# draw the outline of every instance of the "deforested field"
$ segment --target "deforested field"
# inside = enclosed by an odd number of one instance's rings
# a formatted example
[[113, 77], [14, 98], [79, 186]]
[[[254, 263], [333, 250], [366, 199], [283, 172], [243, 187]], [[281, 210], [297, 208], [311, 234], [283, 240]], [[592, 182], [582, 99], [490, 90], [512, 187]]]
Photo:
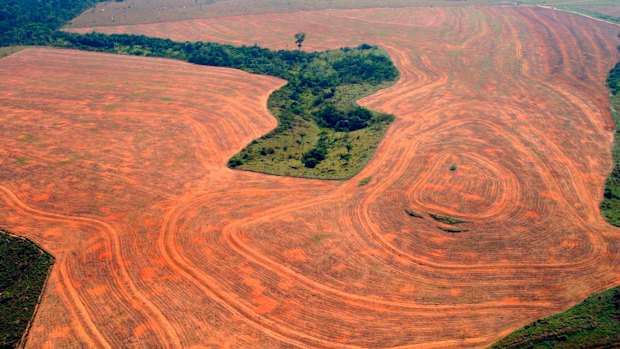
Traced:
[[258, 347], [357, 348], [411, 347], [420, 348], [486, 347], [524, 324], [569, 308], [592, 294], [620, 284], [620, 230], [607, 224], [599, 210], [605, 179], [611, 169], [612, 122], [605, 79], [610, 68], [619, 60], [617, 26], [566, 13], [536, 7], [422, 7], [305, 11], [71, 30], [142, 34], [191, 41], [199, 40], [292, 49], [294, 32], [307, 32], [306, 50], [331, 49], [363, 43], [378, 45], [388, 51], [400, 73], [399, 82], [360, 101], [361, 105], [396, 116], [370, 163], [349, 181], [325, 181], [272, 176], [226, 168], [228, 159], [253, 140], [277, 126], [266, 105], [268, 95], [286, 81], [227, 69], [193, 65], [170, 60], [31, 47], [0, 60], [0, 168], [0, 226], [41, 244], [56, 260], [26, 347]]

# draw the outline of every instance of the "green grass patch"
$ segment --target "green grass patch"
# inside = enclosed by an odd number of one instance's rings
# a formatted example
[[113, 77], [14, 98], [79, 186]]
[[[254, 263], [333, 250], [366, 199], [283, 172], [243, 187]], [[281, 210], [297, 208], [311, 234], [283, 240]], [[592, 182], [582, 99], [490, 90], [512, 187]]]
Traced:
[[30, 134], [27, 134], [22, 136], [17, 139], [19, 142], [28, 143], [35, 141], [39, 138], [38, 137]]
[[612, 23], [616, 23], [620, 24], [620, 17], [615, 16], [581, 8], [569, 6], [559, 6], [558, 8], [565, 11], [577, 13], [596, 18]]
[[143, 134], [139, 134], [134, 137], [134, 141], [138, 143], [146, 141], [149, 137], [147, 135]]
[[367, 177], [363, 179], [359, 182], [359, 186], [364, 186], [368, 184], [372, 179], [371, 175], [370, 177]]
[[16, 159], [16, 163], [21, 166], [22, 165], [24, 165], [28, 160], [28, 158], [24, 157], [19, 157], [21, 158]]
[[498, 23], [493, 20], [490, 23], [491, 27], [496, 35], [499, 35], [501, 32], [501, 27]]
[[30, 241], [11, 236], [0, 230], [0, 289], [0, 347], [5, 348], [17, 347], [32, 318], [46, 279], [53, 263], [53, 257], [43, 251]]
[[82, 159], [82, 156], [78, 155], [71, 155], [69, 159], [60, 161], [57, 163], [60, 165], [68, 165], [73, 163]]
[[17, 45], [19, 46], [14, 46], [0, 47], [0, 59], [13, 54], [20, 51], [28, 47], [26, 46], [21, 46]]
[[579, 304], [564, 312], [534, 322], [516, 331], [494, 344], [491, 348], [497, 349], [520, 348], [572, 348], [616, 348], [620, 340], [620, 286], [589, 297]]
[[460, 52], [457, 50], [452, 50], [448, 52], [450, 57], [457, 58], [460, 56]]
[[429, 213], [429, 214], [433, 219], [442, 223], [450, 225], [454, 225], [463, 223], [467, 223], [467, 221], [452, 217], [439, 215], [437, 214]]
[[317, 235], [313, 235], [311, 239], [313, 240], [311, 241], [315, 243], [319, 243], [322, 241], [331, 237], [333, 235], [329, 234], [315, 234]]
[[423, 218], [423, 215], [412, 210], [408, 208], [405, 208], [404, 210], [406, 214], [412, 217], [419, 218]]

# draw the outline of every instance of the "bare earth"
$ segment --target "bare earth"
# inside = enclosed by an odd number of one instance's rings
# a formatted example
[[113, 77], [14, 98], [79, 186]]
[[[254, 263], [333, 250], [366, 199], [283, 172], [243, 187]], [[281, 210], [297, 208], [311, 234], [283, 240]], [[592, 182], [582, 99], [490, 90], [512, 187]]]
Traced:
[[[331, 48], [368, 42], [386, 47], [402, 74], [398, 84], [363, 100], [364, 106], [397, 115], [375, 157], [361, 173], [345, 183], [276, 177], [227, 169], [224, 162], [248, 142], [276, 126], [265, 105], [268, 94], [285, 82], [274, 78], [165, 60], [46, 49], [29, 49], [0, 60], [0, 134], [5, 142], [0, 150], [0, 226], [35, 240], [58, 259], [27, 344], [29, 348], [52, 347], [320, 347], [329, 348], [382, 347], [483, 347], [532, 320], [564, 310], [592, 293], [620, 284], [620, 231], [606, 224], [597, 208], [611, 163], [610, 152], [613, 130], [604, 78], [617, 59], [617, 27], [565, 13], [538, 8], [411, 8], [322, 11], [220, 18], [100, 29], [106, 32], [129, 32], [170, 37], [177, 40], [210, 40], [284, 48], [297, 30], [308, 32], [307, 49]], [[457, 217], [470, 222], [460, 225], [469, 231], [453, 235], [439, 229], [428, 213]], [[425, 215], [424, 219], [409, 217], [404, 207]], [[371, 175], [371, 182], [360, 188], [359, 181]]]
[[[97, 3], [95, 7], [87, 10], [69, 23], [67, 27], [80, 28], [78, 27], [110, 26], [175, 21], [202, 18], [213, 18], [227, 16], [293, 12], [313, 10], [389, 7], [483, 5], [514, 5], [514, 0], [299, 0], [293, 1], [285, 0], [146, 0], [125, 0], [121, 2], [109, 1]], [[527, 0], [527, 2], [535, 2], [538, 0]]]

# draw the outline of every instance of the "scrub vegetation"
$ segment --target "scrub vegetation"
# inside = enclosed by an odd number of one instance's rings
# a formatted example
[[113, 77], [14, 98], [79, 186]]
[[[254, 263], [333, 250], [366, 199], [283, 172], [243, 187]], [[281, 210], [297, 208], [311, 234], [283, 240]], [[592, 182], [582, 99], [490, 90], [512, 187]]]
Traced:
[[10, 348], [18, 345], [33, 316], [47, 277], [53, 263], [53, 258], [28, 240], [11, 236], [0, 230], [0, 289], [0, 348]]
[[590, 296], [581, 303], [566, 311], [534, 322], [513, 333], [496, 343], [492, 348], [497, 349], [520, 348], [572, 348], [615, 348], [620, 341], [620, 287]]
[[620, 124], [620, 62], [610, 72], [608, 77], [607, 84], [610, 90], [611, 110], [612, 117], [616, 125], [615, 136], [612, 152], [612, 156], [614, 164], [612, 171], [608, 177], [605, 186], [603, 199], [601, 202], [601, 211], [610, 224], [620, 227], [620, 131], [618, 127]]

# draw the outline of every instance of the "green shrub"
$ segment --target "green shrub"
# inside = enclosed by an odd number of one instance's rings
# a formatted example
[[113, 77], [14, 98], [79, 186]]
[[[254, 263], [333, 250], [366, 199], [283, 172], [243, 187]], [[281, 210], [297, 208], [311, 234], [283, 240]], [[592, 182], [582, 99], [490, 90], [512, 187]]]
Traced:
[[359, 182], [359, 186], [364, 186], [368, 184], [372, 179], [372, 177], [370, 176], [365, 178]]
[[404, 210], [406, 214], [407, 214], [412, 217], [418, 218], [422, 218], [424, 217], [420, 214], [408, 208], [405, 208]]
[[430, 213], [428, 214], [435, 220], [446, 224], [453, 225], [464, 223], [468, 222], [457, 218]]

